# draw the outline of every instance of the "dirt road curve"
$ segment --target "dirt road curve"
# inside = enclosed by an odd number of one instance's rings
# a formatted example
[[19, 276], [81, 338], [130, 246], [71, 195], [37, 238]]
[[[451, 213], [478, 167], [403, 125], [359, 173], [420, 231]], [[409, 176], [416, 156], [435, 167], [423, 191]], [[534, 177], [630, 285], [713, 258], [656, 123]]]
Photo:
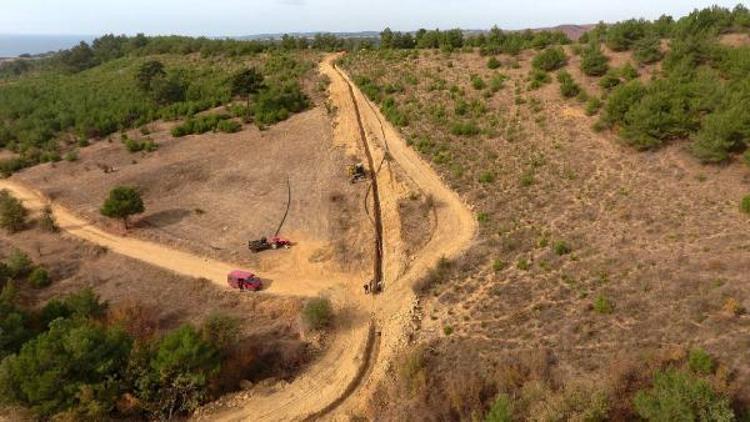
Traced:
[[[364, 298], [357, 286], [346, 294], [341, 306], [353, 308], [345, 327], [337, 331], [326, 354], [294, 382], [271, 394], [246, 397], [242, 408], [208, 416], [205, 419], [227, 421], [272, 421], [303, 420], [311, 416], [347, 420], [347, 413], [357, 413], [371, 389], [385, 373], [387, 363], [403, 344], [404, 320], [394, 316], [406, 314], [414, 298], [410, 285], [436, 264], [441, 257], [453, 257], [465, 250], [474, 238], [476, 223], [472, 213], [456, 193], [447, 188], [438, 175], [406, 143], [397, 132], [351, 82], [345, 74], [332, 65], [337, 55], [331, 55], [321, 65], [321, 71], [331, 79], [330, 98], [338, 110], [334, 143], [347, 148], [351, 154], [361, 153], [355, 147], [361, 128], [366, 132], [369, 145], [381, 158], [386, 149], [404, 175], [425, 194], [432, 196], [436, 205], [437, 224], [431, 240], [407, 266], [400, 262], [405, 260], [388, 241], [395, 244], [398, 240], [386, 235], [384, 241], [385, 291], [381, 295]], [[385, 196], [398, 194], [392, 186], [392, 174], [383, 173], [378, 176], [384, 201], [396, 208], [398, 201]], [[368, 336], [370, 324], [374, 324], [381, 333], [375, 348], [369, 347]], [[387, 209], [384, 218], [384, 225], [397, 223], [387, 217]], [[398, 228], [386, 227], [385, 232], [398, 233]], [[330, 403], [339, 404], [331, 409]], [[363, 128], [359, 127], [358, 120], [362, 122]]]
[[[24, 202], [25, 206], [33, 210], [39, 210], [47, 205], [51, 205], [56, 221], [61, 229], [79, 238], [104, 247], [113, 252], [126, 256], [187, 276], [207, 279], [221, 287], [227, 288], [226, 277], [229, 271], [240, 268], [231, 264], [197, 256], [159, 244], [109, 233], [82, 219], [58, 204], [52, 203], [40, 193], [28, 187], [10, 180], [0, 180], [0, 189], [6, 189]], [[269, 282], [267, 292], [285, 295], [312, 296], [325, 288], [347, 281], [344, 275], [316, 270], [306, 262], [300, 262], [299, 266], [310, 270], [303, 277], [299, 277], [299, 273], [290, 274], [285, 271], [268, 271], [258, 275]], [[291, 254], [293, 258], [304, 261], [301, 257]]]
[[[372, 389], [385, 374], [387, 362], [404, 346], [404, 330], [408, 322], [404, 318], [414, 300], [410, 285], [433, 267], [441, 257], [454, 257], [466, 249], [474, 238], [476, 223], [472, 213], [457, 194], [448, 189], [432, 168], [413, 151], [380, 113], [333, 63], [337, 56], [331, 54], [321, 65], [321, 71], [331, 79], [330, 97], [337, 110], [333, 142], [353, 155], [362, 154], [356, 142], [364, 130], [367, 143], [378, 162], [382, 162], [387, 150], [391, 158], [388, 167], [377, 175], [384, 212], [383, 260], [385, 291], [379, 296], [363, 296], [359, 280], [353, 284], [344, 274], [334, 274], [310, 265], [300, 256], [291, 255], [292, 264], [261, 275], [272, 280], [269, 291], [279, 294], [315, 294], [323, 290], [331, 297], [338, 311], [338, 323], [324, 355], [290, 384], [273, 386], [272, 391], [240, 393], [228, 401], [238, 408], [198, 414], [197, 419], [228, 421], [285, 421], [311, 418], [346, 419], [347, 414], [358, 413]], [[58, 204], [50, 204], [61, 228], [70, 234], [105, 247], [114, 252], [188, 276], [206, 278], [225, 288], [226, 273], [235, 267], [230, 264], [204, 258], [149, 242], [108, 233], [83, 220]], [[401, 183], [395, 181], [394, 172], [408, 179], [410, 187], [432, 197], [435, 205], [435, 226], [429, 242], [413, 258], [405, 255], [400, 237], [398, 201], [405, 192]], [[40, 209], [50, 202], [34, 190], [9, 180], [0, 180], [0, 189], [8, 189], [30, 208]], [[380, 333], [373, 342], [373, 326]]]

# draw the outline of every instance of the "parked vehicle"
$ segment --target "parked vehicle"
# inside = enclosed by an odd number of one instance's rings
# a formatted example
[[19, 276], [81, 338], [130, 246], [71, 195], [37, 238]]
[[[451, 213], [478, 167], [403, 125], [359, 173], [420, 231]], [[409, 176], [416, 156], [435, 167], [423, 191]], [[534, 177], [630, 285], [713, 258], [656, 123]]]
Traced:
[[252, 273], [240, 270], [234, 270], [228, 274], [227, 279], [228, 285], [233, 288], [242, 291], [248, 290], [249, 291], [258, 291], [262, 289], [263, 285], [262, 280]]

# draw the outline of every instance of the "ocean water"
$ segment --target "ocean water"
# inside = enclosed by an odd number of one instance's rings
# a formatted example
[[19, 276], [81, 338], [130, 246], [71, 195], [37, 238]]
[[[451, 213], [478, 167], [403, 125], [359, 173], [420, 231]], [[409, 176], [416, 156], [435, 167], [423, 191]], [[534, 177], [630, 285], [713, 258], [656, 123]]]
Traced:
[[82, 41], [91, 42], [96, 37], [81, 35], [14, 35], [0, 34], [0, 57], [16, 57], [25, 54], [38, 54], [70, 48], [76, 45]]

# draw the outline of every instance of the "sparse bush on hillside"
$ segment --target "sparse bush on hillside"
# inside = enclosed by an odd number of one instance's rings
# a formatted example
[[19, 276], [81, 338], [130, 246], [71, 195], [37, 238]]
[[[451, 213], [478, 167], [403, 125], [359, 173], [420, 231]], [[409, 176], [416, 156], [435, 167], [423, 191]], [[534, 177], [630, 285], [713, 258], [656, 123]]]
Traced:
[[542, 70], [536, 69], [532, 69], [528, 79], [530, 81], [529, 85], [529, 89], [533, 90], [537, 89], [552, 81], [548, 73]]
[[619, 70], [619, 75], [626, 81], [630, 81], [635, 79], [639, 76], [638, 72], [635, 68], [630, 62], [626, 62]]
[[32, 287], [37, 288], [41, 288], [48, 287], [51, 283], [51, 281], [48, 272], [44, 268], [40, 267], [36, 267], [29, 275], [28, 280]]
[[487, 67], [492, 70], [498, 69], [501, 65], [500, 61], [494, 56], [492, 56], [488, 59], [487, 63]]
[[748, 195], [742, 198], [741, 202], [740, 207], [742, 211], [746, 214], [750, 215], [750, 195]]
[[451, 127], [451, 134], [458, 136], [474, 136], [479, 134], [482, 130], [472, 121], [460, 121], [452, 123], [454, 124]]
[[557, 241], [554, 245], [554, 252], [559, 256], [566, 255], [572, 252], [572, 249], [567, 242], [563, 241]]
[[580, 87], [574, 80], [570, 74], [564, 70], [560, 70], [557, 75], [558, 82], [560, 83], [560, 90], [563, 97], [568, 98], [572, 98], [578, 96], [581, 91]]
[[718, 421], [735, 421], [735, 416], [730, 406], [729, 400], [715, 391], [708, 382], [684, 371], [673, 369], [669, 369], [656, 374], [653, 381], [653, 385], [650, 389], [639, 391], [634, 400], [634, 405], [638, 415], [646, 420], [662, 421], [681, 420]]
[[317, 297], [309, 300], [305, 305], [302, 312], [302, 318], [307, 327], [314, 330], [319, 330], [328, 327], [332, 321], [333, 317], [333, 309], [330, 300], [324, 297]]
[[122, 186], [118, 186], [111, 190], [108, 197], [100, 209], [100, 213], [105, 216], [111, 218], [117, 218], [122, 220], [125, 228], [127, 229], [127, 222], [129, 217], [133, 215], [143, 213], [145, 209], [140, 193], [134, 187]]
[[400, 109], [396, 103], [395, 99], [392, 97], [387, 97], [382, 103], [381, 105], [383, 113], [388, 121], [392, 123], [394, 126], [401, 127], [408, 126], [409, 123], [407, 115]]
[[[201, 134], [212, 131], [217, 132], [217, 131], [231, 133], [238, 131], [241, 126], [238, 122], [228, 123], [223, 123], [230, 120], [230, 116], [226, 114], [209, 114], [202, 116], [188, 119], [182, 124], [173, 128], [171, 132], [174, 137], [182, 137], [193, 134]], [[147, 146], [145, 142], [141, 143], [131, 140], [126, 140], [126, 147], [130, 141], [129, 151], [132, 145], [134, 150], [130, 152], [136, 152], [142, 150]]]
[[29, 256], [19, 249], [14, 248], [4, 262], [7, 274], [10, 278], [18, 280], [27, 276], [33, 270], [33, 263], [29, 257]]
[[710, 354], [701, 348], [695, 348], [690, 350], [688, 357], [688, 368], [695, 373], [701, 375], [708, 375], [714, 372], [715, 367], [715, 363]]
[[585, 111], [586, 115], [591, 116], [595, 115], [599, 110], [602, 106], [602, 101], [597, 97], [592, 96], [588, 99], [586, 103], [586, 107]]
[[611, 314], [614, 310], [614, 306], [610, 300], [606, 296], [599, 294], [595, 299], [593, 303], [593, 307], [594, 311], [600, 314]]
[[659, 38], [654, 36], [649, 37], [646, 37], [635, 42], [634, 47], [633, 56], [638, 63], [643, 64], [651, 64], [659, 61], [665, 56], [661, 49], [661, 42]]
[[474, 89], [479, 90], [486, 88], [486, 83], [482, 77], [478, 75], [472, 75], [471, 80], [472, 85]]
[[23, 230], [26, 226], [26, 220], [28, 215], [28, 211], [18, 199], [14, 197], [6, 190], [2, 190], [0, 193], [0, 227], [6, 230], [10, 233], [14, 233]]
[[610, 69], [599, 81], [599, 86], [603, 89], [608, 91], [612, 89], [621, 84], [621, 80], [617, 69]]
[[552, 47], [546, 49], [535, 56], [532, 62], [532, 66], [536, 69], [547, 72], [557, 70], [566, 64], [566, 56], [564, 50], [560, 47]]
[[605, 37], [605, 41], [608, 47], [615, 51], [623, 51], [631, 49], [636, 42], [647, 35], [648, 26], [648, 22], [642, 19], [640, 20], [633, 19], [622, 21], [610, 26], [607, 30]]
[[486, 422], [512, 422], [513, 418], [512, 402], [507, 394], [500, 394], [492, 405], [484, 420]]
[[592, 43], [588, 46], [587, 46], [583, 52], [581, 60], [581, 68], [584, 73], [589, 76], [601, 76], [605, 74], [609, 68], [608, 63], [608, 59], [602, 52], [599, 43]]
[[499, 73], [495, 73], [492, 77], [490, 81], [490, 89], [494, 94], [502, 89], [503, 89], [505, 81], [507, 80], [507, 76], [503, 74]]

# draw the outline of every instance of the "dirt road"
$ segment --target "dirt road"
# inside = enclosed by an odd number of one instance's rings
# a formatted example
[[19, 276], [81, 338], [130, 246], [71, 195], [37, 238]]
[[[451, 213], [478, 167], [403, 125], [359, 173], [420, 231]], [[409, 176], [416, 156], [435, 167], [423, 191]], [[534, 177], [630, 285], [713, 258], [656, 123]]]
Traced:
[[[357, 413], [373, 388], [385, 373], [387, 363], [404, 345], [409, 308], [414, 301], [411, 285], [437, 264], [440, 257], [455, 257], [468, 247], [475, 235], [476, 223], [473, 214], [459, 197], [447, 187], [429, 165], [410, 148], [397, 132], [351, 82], [347, 76], [332, 65], [337, 55], [330, 55], [321, 65], [321, 71], [331, 79], [330, 97], [337, 110], [334, 144], [345, 147], [352, 154], [361, 155], [362, 149], [355, 144], [363, 130], [375, 162], [384, 162], [385, 155], [390, 155], [389, 163], [377, 175], [383, 210], [383, 259], [385, 291], [379, 296], [363, 296], [360, 283], [353, 283], [342, 274], [332, 274], [310, 264], [301, 256], [291, 255], [289, 266], [259, 275], [272, 281], [268, 291], [279, 294], [315, 294], [324, 290], [338, 309], [338, 325], [323, 356], [291, 383], [272, 387], [270, 391], [243, 392], [227, 400], [238, 408], [197, 416], [209, 420], [234, 421], [246, 420], [261, 421], [302, 420], [309, 417], [346, 418], [346, 414]], [[59, 225], [66, 232], [124, 255], [189, 276], [206, 278], [225, 288], [226, 273], [234, 267], [230, 264], [206, 259], [161, 245], [108, 233], [91, 225], [60, 205], [51, 204]], [[406, 256], [400, 236], [398, 201], [408, 195], [405, 183], [434, 199], [436, 225], [429, 242], [413, 257]], [[50, 202], [33, 190], [10, 180], [0, 180], [0, 189], [8, 189], [30, 208], [40, 209]], [[396, 181], [401, 177], [408, 180], [404, 183]]]
[[[226, 279], [228, 272], [239, 267], [231, 264], [197, 256], [159, 244], [109, 233], [80, 218], [66, 208], [51, 202], [37, 191], [11, 180], [0, 180], [0, 189], [6, 189], [22, 201], [26, 207], [38, 211], [50, 204], [59, 227], [64, 231], [79, 238], [104, 247], [113, 252], [123, 255], [187, 276], [207, 279], [223, 288], [227, 288]], [[330, 287], [344, 283], [349, 279], [346, 275], [325, 270], [320, 266], [312, 265], [305, 255], [306, 249], [302, 248], [298, 249], [289, 250], [289, 262], [282, 268], [276, 268], [259, 274], [266, 284], [265, 292], [286, 295], [313, 296]]]
[[[432, 168], [411, 149], [373, 104], [369, 102], [343, 72], [334, 67], [335, 55], [330, 55], [321, 65], [321, 71], [331, 79], [330, 97], [337, 110], [334, 143], [347, 148], [351, 154], [364, 154], [356, 145], [361, 130], [366, 131], [366, 139], [376, 162], [380, 162], [387, 150], [392, 158], [391, 164], [377, 175], [383, 210], [384, 237], [383, 256], [385, 290], [381, 295], [364, 298], [358, 287], [339, 290], [340, 306], [351, 310], [351, 320], [346, 321], [345, 327], [338, 329], [327, 353], [297, 380], [271, 394], [244, 396], [242, 408], [212, 415], [206, 419], [228, 421], [254, 420], [262, 421], [302, 420], [311, 416], [339, 420], [359, 412], [372, 389], [385, 373], [387, 362], [405, 345], [404, 330], [408, 320], [407, 315], [414, 298], [411, 288], [412, 283], [436, 265], [440, 258], [456, 256], [468, 247], [475, 235], [476, 223], [473, 214], [459, 197], [445, 185]], [[437, 225], [429, 243], [411, 260], [404, 256], [398, 238], [398, 197], [409, 194], [396, 184], [390, 169], [396, 166], [401, 176], [405, 177], [424, 194], [434, 198]], [[370, 323], [379, 333], [375, 347], [368, 343]], [[350, 316], [340, 315], [339, 320], [346, 320]], [[338, 405], [332, 409], [331, 402]]]

